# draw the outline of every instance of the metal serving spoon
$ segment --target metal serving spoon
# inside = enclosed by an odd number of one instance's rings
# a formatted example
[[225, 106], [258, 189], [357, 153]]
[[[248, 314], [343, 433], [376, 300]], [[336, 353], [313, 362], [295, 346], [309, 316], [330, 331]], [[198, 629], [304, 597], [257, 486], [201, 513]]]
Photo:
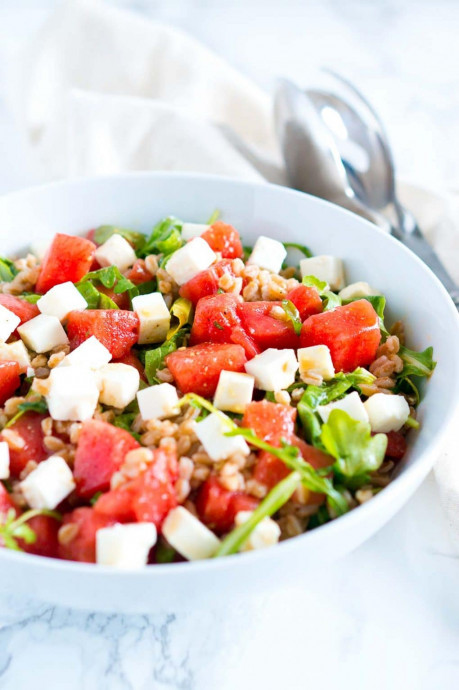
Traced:
[[380, 225], [385, 225], [381, 219], [387, 215], [390, 219], [389, 229], [394, 236], [407, 246], [425, 262], [443, 283], [459, 310], [459, 289], [432, 248], [425, 239], [411, 214], [402, 207], [396, 196], [394, 164], [390, 147], [381, 121], [366, 99], [346, 80], [330, 72], [349, 93], [345, 99], [339, 93], [317, 89], [310, 89], [305, 93], [289, 81], [283, 80], [279, 83], [275, 101], [275, 114], [277, 129], [290, 182], [294, 187], [339, 204]]

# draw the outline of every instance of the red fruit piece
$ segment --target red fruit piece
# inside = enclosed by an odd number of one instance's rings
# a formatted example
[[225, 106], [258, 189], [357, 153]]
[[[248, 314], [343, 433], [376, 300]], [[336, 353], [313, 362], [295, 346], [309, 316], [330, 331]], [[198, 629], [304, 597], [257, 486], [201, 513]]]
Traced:
[[196, 506], [200, 519], [209, 527], [219, 533], [223, 533], [228, 531], [232, 528], [236, 514], [241, 511], [248, 510], [254, 510], [259, 502], [256, 498], [250, 496], [242, 492], [230, 491], [224, 488], [215, 476], [212, 476], [204, 482], [199, 491], [196, 501]]
[[244, 329], [260, 348], [262, 350], [273, 348], [281, 349], [286, 348], [298, 348], [300, 344], [299, 338], [295, 333], [292, 322], [280, 320], [270, 315], [272, 308], [276, 306], [281, 306], [281, 302], [277, 302], [259, 301], [260, 302], [243, 302], [238, 305], [238, 312]]
[[145, 370], [141, 362], [137, 356], [134, 351], [131, 350], [120, 358], [111, 361], [114, 363], [121, 363], [126, 364], [132, 366], [138, 370], [141, 378], [144, 382], [148, 382], [145, 375]]
[[139, 443], [125, 430], [99, 420], [89, 420], [83, 423], [76, 451], [74, 467], [74, 475], [77, 485], [77, 493], [83, 497], [89, 497], [98, 491], [108, 490], [113, 473], [119, 469], [129, 451], [140, 447]]
[[187, 299], [189, 299], [195, 306], [200, 298], [207, 296], [217, 294], [219, 287], [219, 280], [225, 273], [233, 277], [232, 261], [225, 259], [215, 264], [209, 268], [199, 273], [193, 278], [180, 287], [179, 295]]
[[407, 449], [407, 443], [405, 437], [399, 432], [391, 431], [386, 434], [388, 441], [386, 452], [386, 456], [394, 460], [401, 460], [405, 454]]
[[14, 361], [0, 361], [0, 405], [3, 405], [7, 399], [11, 397], [19, 387], [21, 382], [19, 374], [20, 374], [20, 368], [18, 363]]
[[323, 309], [322, 301], [317, 290], [314, 288], [303, 285], [299, 285], [286, 295], [286, 299], [291, 301], [295, 305], [299, 312], [301, 320], [302, 321], [315, 314], [321, 313]]
[[77, 529], [76, 535], [69, 542], [58, 545], [58, 557], [63, 559], [68, 560], [92, 563], [96, 562], [96, 533], [100, 529], [114, 524], [114, 520], [107, 516], [96, 513], [94, 509], [89, 507], [80, 507], [64, 516], [62, 525], [75, 525]]
[[68, 281], [77, 282], [90, 270], [93, 260], [96, 247], [94, 243], [85, 238], [57, 233], [42, 262], [41, 268], [36, 287], [37, 293], [45, 293], [54, 286]]
[[[27, 412], [8, 428], [17, 434], [25, 444], [21, 447], [14, 448], [10, 447], [10, 473], [13, 478], [20, 478], [18, 477], [29, 461], [34, 461], [39, 463], [48, 457], [49, 453], [45, 448], [43, 442], [44, 437], [41, 426], [42, 419], [45, 419], [46, 415], [31, 412]], [[5, 440], [1, 434], [0, 435], [0, 440]]]
[[222, 257], [230, 259], [239, 258], [243, 256], [243, 249], [239, 234], [233, 226], [218, 221], [209, 228], [201, 236], [215, 252], [221, 253]]
[[28, 321], [36, 316], [40, 313], [36, 304], [31, 304], [25, 300], [15, 296], [7, 294], [0, 294], [0, 304], [18, 316], [21, 321], [20, 325]]
[[136, 261], [126, 274], [127, 278], [136, 285], [140, 285], [150, 281], [153, 279], [153, 275], [149, 272], [143, 259], [137, 259]]
[[138, 340], [139, 320], [136, 313], [120, 309], [114, 310], [98, 309], [100, 310], [71, 311], [68, 316], [67, 329], [72, 351], [93, 335], [111, 352], [113, 358], [117, 359], [122, 357], [129, 352], [131, 348]]
[[228, 371], [245, 372], [244, 365], [247, 360], [243, 348], [239, 345], [205, 343], [171, 353], [166, 358], [166, 364], [170, 371], [178, 388], [184, 393], [192, 392], [205, 397], [212, 397], [215, 392], [220, 374], [223, 369]]
[[360, 366], [366, 367], [374, 360], [381, 336], [379, 325], [379, 317], [370, 303], [366, 300], [362, 299], [336, 309], [312, 316], [304, 322], [301, 333], [301, 346], [306, 347], [321, 344], [328, 345], [334, 365], [336, 371], [349, 372]]
[[36, 540], [33, 544], [28, 544], [20, 540], [19, 544], [22, 549], [28, 553], [36, 555], [54, 558], [58, 558], [58, 531], [61, 523], [57, 520], [49, 516], [42, 515], [38, 515], [27, 521], [27, 525], [32, 529], [36, 536]]

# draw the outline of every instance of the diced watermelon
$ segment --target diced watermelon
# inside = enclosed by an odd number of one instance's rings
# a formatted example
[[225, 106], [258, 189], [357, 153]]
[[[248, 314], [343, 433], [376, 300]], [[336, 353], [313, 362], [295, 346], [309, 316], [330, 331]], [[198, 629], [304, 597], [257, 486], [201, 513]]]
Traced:
[[113, 289], [108, 288], [102, 285], [98, 285], [98, 291], [106, 295], [110, 299], [117, 305], [118, 309], [125, 310], [129, 310], [130, 306], [130, 301], [128, 292], [121, 293], [119, 294], [115, 293]]
[[10, 494], [9, 494], [4, 486], [0, 480], [0, 524], [4, 521], [4, 517], [12, 507], [18, 512], [17, 508], [14, 503], [12, 499]]
[[192, 392], [205, 397], [212, 397], [215, 392], [220, 374], [222, 370], [245, 372], [244, 366], [247, 360], [243, 348], [239, 345], [205, 343], [171, 353], [166, 358], [166, 364], [170, 371], [178, 388], [184, 393]]
[[295, 429], [296, 409], [292, 407], [263, 400], [256, 402], [251, 402], [246, 407], [242, 422], [243, 427], [252, 429], [259, 438], [277, 447], [280, 447], [282, 438], [288, 441], [292, 438]]
[[137, 342], [139, 330], [139, 319], [135, 312], [118, 309], [108, 310], [101, 309], [97, 310], [71, 311], [68, 316], [67, 329], [72, 351], [93, 335], [109, 350], [115, 359], [121, 358], [130, 351], [131, 347]]
[[323, 309], [323, 304], [318, 292], [315, 288], [304, 285], [299, 285], [286, 295], [286, 299], [291, 301], [295, 305], [299, 312], [302, 321], [306, 320], [309, 316], [316, 314], [321, 313]]
[[266, 451], [261, 451], [258, 456], [253, 474], [253, 478], [261, 484], [267, 487], [268, 491], [275, 486], [292, 471], [278, 458]]
[[224, 488], [219, 482], [217, 477], [211, 476], [200, 487], [196, 501], [196, 506], [200, 519], [209, 527], [219, 533], [223, 533], [228, 531], [232, 528], [236, 514], [241, 511], [254, 510], [259, 502], [257, 499], [242, 492], [230, 491]]
[[21, 325], [38, 315], [40, 313], [36, 304], [31, 304], [25, 300], [15, 296], [7, 294], [0, 294], [0, 304], [18, 316], [21, 321]]
[[153, 275], [149, 272], [143, 259], [137, 259], [133, 265], [132, 268], [127, 271], [126, 276], [128, 279], [136, 285], [140, 285], [150, 281], [153, 279]]
[[77, 485], [77, 491], [80, 496], [88, 498], [98, 491], [106, 491], [109, 487], [111, 477], [119, 468], [124, 461], [126, 453], [141, 446], [129, 432], [105, 422], [91, 419], [83, 423], [77, 446], [74, 467], [74, 475]]
[[234, 276], [231, 260], [224, 259], [205, 270], [200, 272], [193, 278], [180, 287], [179, 295], [187, 299], [188, 298], [195, 306], [200, 298], [207, 296], [217, 294], [219, 287], [219, 280], [224, 274], [228, 274]]
[[58, 556], [63, 559], [83, 562], [94, 563], [96, 560], [96, 533], [100, 529], [114, 524], [115, 521], [109, 517], [95, 512], [94, 508], [86, 507], [80, 507], [65, 515], [63, 521], [62, 525], [76, 525], [78, 529], [75, 537], [68, 542], [58, 545]]
[[78, 283], [90, 269], [96, 248], [95, 244], [86, 238], [71, 236], [57, 233], [42, 262], [41, 269], [36, 286], [37, 293], [45, 293], [56, 285], [69, 281]]
[[114, 363], [121, 363], [129, 365], [135, 367], [139, 371], [140, 377], [144, 382], [148, 382], [147, 381], [145, 373], [145, 369], [138, 357], [133, 350], [131, 350], [122, 357], [111, 361]]
[[27, 522], [28, 526], [32, 529], [36, 536], [36, 540], [33, 544], [28, 544], [20, 540], [19, 544], [22, 549], [28, 553], [36, 555], [54, 558], [58, 558], [58, 532], [60, 525], [59, 521], [49, 516], [39, 515], [34, 517]]
[[327, 345], [330, 350], [335, 370], [349, 372], [360, 366], [366, 367], [374, 360], [381, 336], [379, 325], [379, 318], [372, 305], [366, 300], [362, 299], [341, 307], [309, 317], [303, 325], [301, 333], [301, 346], [306, 347], [321, 344]]
[[401, 460], [404, 456], [406, 452], [407, 448], [407, 443], [405, 437], [399, 432], [391, 431], [386, 434], [388, 441], [386, 452], [386, 456], [394, 460]]
[[[10, 473], [13, 478], [19, 478], [20, 474], [30, 460], [39, 463], [48, 457], [49, 453], [46, 449], [43, 443], [44, 436], [42, 431], [41, 424], [46, 415], [40, 414], [33, 412], [27, 412], [8, 428], [19, 435], [24, 442], [24, 446], [20, 448], [10, 448]], [[0, 435], [0, 440], [4, 440], [1, 434]]]
[[239, 304], [237, 310], [241, 319], [242, 325], [245, 330], [253, 339], [262, 351], [269, 348], [285, 349], [283, 348], [298, 348], [300, 342], [299, 338], [295, 333], [292, 323], [289, 321], [283, 321], [270, 316], [270, 312], [274, 306], [281, 306], [281, 302], [258, 301], [260, 302], [244, 302]]
[[7, 399], [11, 397], [19, 387], [21, 382], [20, 377], [20, 368], [18, 363], [14, 361], [0, 361], [0, 405], [3, 405]]
[[221, 253], [222, 257], [230, 259], [239, 258], [243, 256], [243, 249], [239, 234], [233, 226], [217, 220], [209, 229], [204, 232], [201, 236], [215, 252]]
[[142, 474], [117, 488], [101, 495], [94, 507], [97, 513], [102, 514], [120, 522], [144, 521], [152, 522], [159, 528], [170, 510], [178, 505], [174, 485], [178, 475], [177, 466], [177, 459], [175, 453], [167, 452], [164, 448], [159, 448], [154, 451], [154, 460]]

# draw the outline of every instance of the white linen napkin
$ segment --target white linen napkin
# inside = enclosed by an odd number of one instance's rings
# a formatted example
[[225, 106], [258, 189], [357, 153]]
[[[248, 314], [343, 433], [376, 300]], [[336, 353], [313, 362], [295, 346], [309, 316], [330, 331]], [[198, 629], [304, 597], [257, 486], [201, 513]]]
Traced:
[[[27, 135], [31, 150], [41, 164], [44, 180], [60, 177], [114, 173], [132, 170], [189, 170], [227, 175], [244, 179], [285, 183], [286, 177], [275, 141], [269, 96], [198, 42], [177, 29], [153, 23], [138, 15], [106, 6], [98, 0], [74, 0], [59, 8], [34, 42], [11, 70], [9, 94], [10, 102]], [[436, 194], [412, 185], [400, 184], [401, 199], [414, 212], [421, 226], [455, 278], [459, 283], [459, 205], [457, 197]], [[459, 469], [452, 449], [437, 461], [436, 476], [442, 501], [451, 530], [451, 535], [459, 553]]]

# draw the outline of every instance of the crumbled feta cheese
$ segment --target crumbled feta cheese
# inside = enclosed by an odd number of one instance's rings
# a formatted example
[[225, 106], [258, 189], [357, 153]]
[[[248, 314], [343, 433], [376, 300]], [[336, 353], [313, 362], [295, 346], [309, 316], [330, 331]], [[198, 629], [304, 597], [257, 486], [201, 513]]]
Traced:
[[211, 558], [217, 550], [220, 544], [219, 539], [208, 528], [186, 509], [180, 506], [170, 511], [163, 524], [162, 529], [163, 534], [171, 546], [184, 557], [189, 560], [197, 560]]
[[294, 382], [296, 372], [298, 368], [298, 362], [293, 349], [280, 349], [269, 348], [249, 361], [245, 365], [246, 372], [255, 377], [255, 386], [261, 390], [274, 391], [285, 389]]
[[392, 431], [399, 431], [406, 422], [410, 413], [409, 406], [404, 396], [379, 393], [373, 395], [364, 403], [364, 407], [368, 415], [372, 431], [386, 433]]
[[125, 407], [134, 400], [139, 388], [140, 376], [138, 371], [135, 367], [121, 363], [108, 363], [98, 370], [98, 377], [100, 392], [99, 401], [105, 405], [121, 409]]
[[[279, 541], [281, 531], [277, 523], [269, 517], [265, 517], [255, 528], [251, 533], [248, 539], [239, 551], [246, 551], [255, 550], [271, 546], [275, 544]], [[251, 515], [253, 511], [239, 511], [235, 517], [235, 525], [239, 526], [247, 521]]]
[[95, 336], [91, 336], [63, 359], [59, 366], [81, 366], [95, 370], [99, 369], [110, 361], [113, 358], [110, 352]]
[[190, 280], [202, 271], [206, 269], [214, 262], [217, 257], [206, 241], [199, 237], [193, 239], [173, 254], [166, 265], [166, 270], [179, 286]]
[[335, 372], [329, 348], [325, 345], [317, 345], [298, 349], [297, 354], [300, 374], [306, 376], [310, 375], [322, 377], [323, 380], [328, 381], [334, 377]]
[[69, 281], [64, 283], [57, 285], [52, 288], [43, 296], [37, 302], [37, 306], [41, 313], [58, 318], [61, 322], [66, 319], [70, 311], [84, 311], [88, 306], [86, 301], [72, 282]]
[[372, 295], [380, 295], [381, 293], [377, 290], [371, 287], [368, 283], [363, 281], [358, 281], [360, 282], [353, 283], [340, 290], [339, 296], [343, 300], [348, 300], [357, 298], [361, 298]]
[[38, 353], [48, 352], [58, 346], [68, 344], [68, 340], [67, 335], [58, 318], [54, 316], [40, 314], [17, 328], [18, 333], [28, 348]]
[[214, 399], [214, 404], [218, 409], [237, 413], [243, 413], [247, 404], [252, 400], [254, 385], [254, 377], [247, 374], [237, 372], [222, 370], [220, 374], [218, 383]]
[[6, 342], [13, 332], [17, 327], [20, 323], [20, 318], [14, 313], [2, 305], [0, 305], [0, 342]]
[[146, 421], [152, 419], [162, 419], [176, 415], [180, 412], [177, 406], [179, 400], [176, 388], [168, 383], [163, 383], [138, 391], [137, 398], [142, 419]]
[[302, 277], [311, 275], [329, 284], [331, 290], [341, 290], [344, 286], [344, 274], [343, 263], [341, 259], [330, 255], [321, 255], [303, 259], [300, 262], [300, 268]]
[[63, 421], [84, 421], [92, 417], [96, 409], [99, 396], [99, 390], [95, 373], [88, 368], [77, 366], [69, 366], [65, 367], [57, 367], [51, 370], [48, 380], [48, 391], [46, 398], [50, 415], [54, 420]]
[[244, 455], [249, 455], [250, 451], [249, 447], [244, 439], [240, 436], [226, 436], [225, 434], [231, 430], [231, 426], [225, 422], [223, 413], [212, 413], [203, 420], [197, 423], [195, 427], [195, 433], [202, 444], [205, 450], [212, 460], [216, 461], [223, 460], [236, 453], [241, 453]]
[[15, 361], [19, 364], [21, 373], [25, 373], [30, 365], [30, 356], [22, 340], [19, 340], [8, 344], [0, 343], [0, 361]]
[[149, 521], [127, 524], [116, 524], [112, 526], [99, 529], [96, 533], [96, 562], [101, 565], [110, 566], [125, 570], [138, 569], [144, 567], [148, 562], [149, 553], [157, 540], [157, 531], [155, 525]]
[[197, 237], [200, 237], [210, 226], [206, 224], [187, 223], [183, 223], [182, 228], [181, 235], [183, 240], [188, 241]]
[[281, 269], [283, 262], [287, 256], [287, 252], [284, 246], [281, 242], [265, 236], [260, 236], [257, 240], [249, 257], [247, 264], [257, 265], [261, 268], [266, 269], [274, 273], [278, 273]]
[[71, 470], [63, 458], [57, 455], [53, 455], [39, 464], [20, 484], [21, 491], [30, 507], [34, 509], [55, 509], [75, 488], [75, 484]]
[[0, 441], [0, 480], [5, 480], [9, 478], [10, 474], [10, 461], [9, 448], [8, 444], [4, 441]]
[[133, 310], [137, 313], [140, 323], [139, 339], [138, 340], [139, 344], [159, 343], [165, 341], [170, 325], [171, 315], [163, 297], [160, 292], [149, 293], [151, 294], [139, 295], [132, 300], [132, 304]]
[[120, 235], [115, 233], [104, 243], [95, 250], [95, 258], [101, 267], [105, 267], [114, 266], [118, 267], [121, 272], [124, 272], [134, 264], [137, 258], [134, 250], [127, 240]]
[[358, 393], [355, 391], [336, 401], [325, 405], [319, 406], [317, 410], [323, 422], [327, 422], [330, 414], [332, 410], [337, 409], [342, 410], [355, 420], [367, 423], [369, 420], [367, 412], [363, 403], [362, 402]]

